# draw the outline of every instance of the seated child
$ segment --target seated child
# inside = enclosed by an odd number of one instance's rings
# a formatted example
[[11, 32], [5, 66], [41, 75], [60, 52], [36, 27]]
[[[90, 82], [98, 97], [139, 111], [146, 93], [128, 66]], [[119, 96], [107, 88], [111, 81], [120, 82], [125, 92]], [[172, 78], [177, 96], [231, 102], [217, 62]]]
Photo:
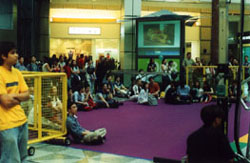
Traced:
[[66, 126], [69, 133], [74, 139], [77, 142], [83, 143], [89, 145], [94, 144], [92, 145], [100, 144], [104, 143], [106, 132], [107, 132], [105, 128], [101, 128], [93, 131], [87, 130], [80, 125], [77, 119], [77, 115], [76, 117], [77, 111], [77, 105], [74, 103], [69, 103], [68, 106], [68, 116], [66, 122]]

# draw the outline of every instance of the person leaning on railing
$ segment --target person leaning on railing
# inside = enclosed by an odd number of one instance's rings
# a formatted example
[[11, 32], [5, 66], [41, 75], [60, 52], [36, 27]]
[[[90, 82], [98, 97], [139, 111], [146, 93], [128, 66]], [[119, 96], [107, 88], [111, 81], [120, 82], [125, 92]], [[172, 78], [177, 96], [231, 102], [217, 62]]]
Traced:
[[[196, 65], [194, 61], [191, 57], [191, 52], [189, 52], [185, 55], [188, 56], [183, 60], [182, 65], [184, 68], [186, 70], [187, 65], [188, 66], [192, 66]], [[189, 74], [188, 72], [189, 78], [189, 80], [192, 80], [192, 73], [193, 73], [192, 69], [190, 69], [188, 70]], [[187, 72], [185, 71], [185, 72], [185, 76]]]

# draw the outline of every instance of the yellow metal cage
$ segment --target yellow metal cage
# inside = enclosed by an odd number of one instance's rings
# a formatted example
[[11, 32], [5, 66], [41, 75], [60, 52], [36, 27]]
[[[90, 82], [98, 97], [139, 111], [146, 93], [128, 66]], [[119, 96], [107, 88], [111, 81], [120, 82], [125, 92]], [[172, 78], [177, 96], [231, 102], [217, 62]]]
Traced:
[[29, 88], [30, 94], [30, 99], [27, 101], [21, 103], [22, 108], [23, 108], [28, 119], [29, 139], [27, 144], [32, 144], [49, 140], [63, 137], [67, 133], [66, 129], [67, 107], [67, 77], [65, 73], [59, 73], [27, 72], [23, 72], [24, 78]]

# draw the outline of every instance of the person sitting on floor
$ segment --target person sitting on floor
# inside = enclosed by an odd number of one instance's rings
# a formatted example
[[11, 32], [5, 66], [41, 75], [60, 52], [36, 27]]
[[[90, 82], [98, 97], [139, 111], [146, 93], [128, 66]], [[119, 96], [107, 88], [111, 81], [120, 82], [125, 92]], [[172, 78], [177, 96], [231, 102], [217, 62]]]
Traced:
[[174, 104], [179, 104], [180, 100], [178, 96], [177, 97], [177, 93], [176, 84], [173, 80], [167, 87], [165, 91], [165, 95], [164, 99], [165, 103]]
[[181, 83], [177, 88], [177, 94], [180, 98], [181, 103], [191, 103], [190, 88], [190, 87], [183, 82], [181, 82]]
[[226, 163], [233, 162], [234, 154], [234, 153], [231, 148], [228, 140], [226, 136], [224, 135], [222, 126], [221, 125], [223, 122], [224, 115], [224, 111], [216, 105], [209, 105], [202, 108], [200, 116], [204, 124], [201, 128], [194, 132], [188, 137], [187, 142], [187, 148], [188, 162], [191, 163]]
[[208, 81], [204, 81], [203, 85], [204, 95], [204, 102], [210, 102], [212, 99], [212, 94], [214, 93], [213, 88], [209, 85]]
[[135, 80], [137, 81], [136, 82], [132, 87], [131, 93], [130, 100], [137, 101], [139, 93], [140, 93], [142, 82], [140, 78], [139, 78]]
[[63, 107], [61, 99], [59, 98], [58, 91], [58, 86], [53, 85], [50, 90], [50, 93], [48, 97], [47, 98], [48, 102], [46, 107], [48, 108], [42, 110], [43, 114], [42, 114], [44, 118], [44, 116], [48, 116], [49, 119], [54, 122], [58, 124], [61, 124], [62, 122], [62, 113]]
[[123, 85], [121, 81], [120, 76], [117, 76], [114, 83], [114, 87], [116, 96], [121, 97], [128, 97], [129, 93], [128, 89]]
[[204, 92], [203, 88], [201, 88], [200, 83], [199, 81], [195, 81], [195, 83], [193, 87], [190, 92], [191, 96], [192, 96], [193, 102], [202, 102], [203, 98]]
[[77, 89], [73, 94], [73, 100], [77, 105], [77, 106], [80, 110], [81, 111], [89, 111], [93, 109], [94, 108], [89, 107], [89, 105], [85, 98], [85, 87], [81, 86], [83, 85], [79, 85], [78, 84]]
[[108, 88], [112, 94], [113, 95], [115, 95], [116, 92], [115, 91], [114, 84], [112, 80], [113, 80], [113, 76], [109, 74], [110, 75], [107, 75], [106, 81], [102, 82], [105, 83], [106, 83]]
[[160, 87], [158, 83], [154, 81], [153, 77], [150, 77], [149, 80], [150, 84], [149, 82], [149, 93], [156, 97], [157, 99], [159, 97]]
[[105, 128], [101, 128], [93, 131], [87, 130], [81, 126], [78, 120], [77, 119], [77, 107], [76, 103], [69, 103], [68, 106], [68, 114], [67, 118], [66, 123], [67, 130], [69, 133], [77, 143], [83, 143], [88, 145], [95, 144], [100, 144], [104, 143], [106, 134], [107, 132]]
[[87, 102], [90, 109], [95, 109], [97, 107], [97, 103], [95, 102], [90, 90], [92, 89], [89, 87], [91, 86], [87, 85], [85, 87], [85, 92], [84, 97], [85, 95], [85, 100], [83, 100]]
[[145, 82], [143, 82], [143, 85], [138, 96], [138, 101], [136, 101], [140, 104], [153, 105], [157, 105], [158, 103], [157, 99], [151, 94], [149, 92], [149, 83]]
[[117, 101], [113, 99], [113, 95], [108, 88], [107, 84], [105, 82], [102, 87], [102, 90], [96, 94], [98, 101], [97, 99], [98, 107], [114, 108], [118, 108], [122, 103], [120, 103]]
[[149, 89], [148, 90], [149, 84], [147, 82], [143, 82], [143, 85], [141, 90], [140, 91], [140, 92], [138, 96], [138, 101], [136, 101], [140, 104], [148, 104], [148, 101]]

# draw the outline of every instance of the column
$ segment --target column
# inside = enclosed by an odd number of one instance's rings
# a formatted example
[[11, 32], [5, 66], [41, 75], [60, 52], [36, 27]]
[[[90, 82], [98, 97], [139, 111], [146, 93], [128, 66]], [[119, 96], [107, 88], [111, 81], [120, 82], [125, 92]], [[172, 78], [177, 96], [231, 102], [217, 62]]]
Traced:
[[228, 53], [227, 55], [228, 47], [228, 11], [227, 4], [226, 0], [213, 0], [212, 3], [212, 23], [211, 42], [211, 60], [215, 62], [216, 63], [227, 63], [228, 61]]
[[49, 0], [18, 0], [17, 2], [18, 14], [18, 18], [17, 23], [18, 21], [17, 34], [17, 42], [18, 46], [19, 54], [29, 58], [29, 57], [34, 55], [38, 58], [36, 59], [42, 59], [43, 56], [48, 56], [49, 54], [49, 4], [50, 4]]
[[121, 40], [120, 53], [120, 57], [122, 69], [126, 69], [133, 70], [136, 68], [136, 55], [135, 51], [136, 45], [136, 32], [135, 34], [136, 26], [136, 22], [135, 18], [140, 17], [141, 13], [141, 0], [124, 0], [123, 8], [121, 12], [122, 17], [123, 21], [121, 24]]
[[218, 59], [218, 63], [228, 63], [228, 11], [227, 0], [220, 0], [219, 7], [219, 48], [218, 53], [219, 51]]
[[37, 51], [39, 59], [43, 59], [44, 56], [49, 56], [50, 35], [49, 34], [49, 16], [50, 4], [49, 0], [42, 0], [40, 1], [39, 18], [39, 23], [40, 25], [38, 37], [39, 37], [39, 43]]

